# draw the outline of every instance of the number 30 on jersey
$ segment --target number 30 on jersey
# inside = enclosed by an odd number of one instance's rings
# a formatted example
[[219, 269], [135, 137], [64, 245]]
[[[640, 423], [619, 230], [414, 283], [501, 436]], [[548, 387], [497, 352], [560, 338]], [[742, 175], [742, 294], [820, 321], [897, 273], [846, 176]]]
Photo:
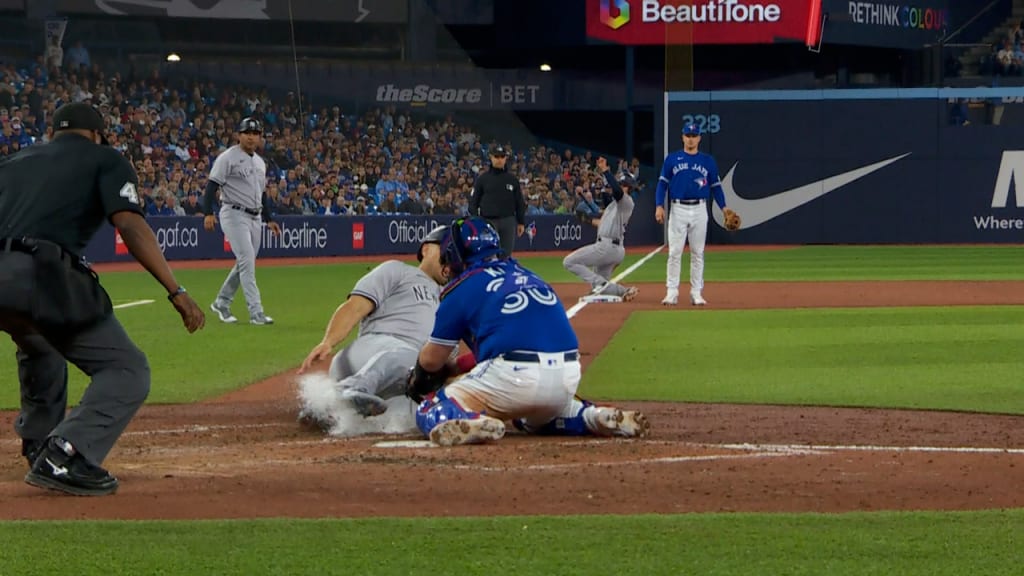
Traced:
[[718, 114], [712, 114], [708, 115], [700, 114], [695, 115], [687, 114], [682, 116], [682, 120], [684, 125], [691, 123], [696, 123], [703, 133], [709, 133], [713, 134], [719, 132], [721, 128], [721, 122]]

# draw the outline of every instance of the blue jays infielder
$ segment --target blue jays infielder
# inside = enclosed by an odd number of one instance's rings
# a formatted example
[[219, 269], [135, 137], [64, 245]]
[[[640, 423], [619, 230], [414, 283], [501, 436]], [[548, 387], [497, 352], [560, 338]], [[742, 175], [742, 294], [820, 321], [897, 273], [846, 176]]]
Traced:
[[703, 287], [704, 257], [708, 219], [707, 201], [711, 192], [720, 207], [724, 210], [726, 205], [716, 162], [712, 156], [698, 150], [701, 139], [701, 129], [696, 123], [687, 123], [682, 130], [683, 150], [672, 152], [665, 159], [656, 191], [656, 222], [664, 224], [666, 193], [671, 206], [668, 233], [669, 252], [667, 260], [666, 283], [666, 295], [661, 303], [665, 305], [676, 305], [678, 301], [681, 258], [687, 239], [690, 243], [690, 293], [691, 305], [700, 306], [707, 303], [702, 294]]
[[417, 427], [435, 443], [444, 446], [477, 443], [500, 439], [505, 433], [505, 420], [513, 420], [519, 429], [537, 434], [645, 436], [650, 426], [642, 413], [598, 406], [574, 397], [581, 377], [577, 337], [554, 290], [534, 273], [502, 254], [497, 232], [482, 218], [473, 217], [454, 221], [441, 243], [442, 262], [452, 279], [442, 292], [431, 337], [421, 350], [406, 393], [416, 401], [437, 389], [436, 376], [451, 364], [451, 353], [461, 339], [469, 345], [478, 362], [474, 368], [420, 403], [416, 416]]

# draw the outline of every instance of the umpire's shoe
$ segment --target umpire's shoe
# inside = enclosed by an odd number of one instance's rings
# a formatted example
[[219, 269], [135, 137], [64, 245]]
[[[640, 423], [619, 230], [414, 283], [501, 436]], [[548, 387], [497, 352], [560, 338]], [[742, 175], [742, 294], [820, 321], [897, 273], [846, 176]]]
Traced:
[[22, 439], [22, 454], [26, 459], [30, 470], [47, 442], [44, 440], [40, 440]]
[[119, 481], [104, 469], [89, 462], [66, 440], [56, 437], [50, 437], [25, 478], [25, 482], [36, 487], [54, 490], [77, 496], [100, 496], [116, 493]]

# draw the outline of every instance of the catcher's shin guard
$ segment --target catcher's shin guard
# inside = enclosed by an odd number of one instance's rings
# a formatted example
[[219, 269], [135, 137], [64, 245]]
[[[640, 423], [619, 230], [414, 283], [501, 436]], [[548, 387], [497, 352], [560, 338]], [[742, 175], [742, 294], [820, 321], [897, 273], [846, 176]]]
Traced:
[[457, 420], [473, 420], [481, 417], [480, 413], [466, 410], [454, 400], [448, 397], [444, 389], [440, 389], [432, 396], [427, 398], [420, 404], [416, 414], [416, 425], [425, 436], [429, 438], [433, 430], [445, 422]]

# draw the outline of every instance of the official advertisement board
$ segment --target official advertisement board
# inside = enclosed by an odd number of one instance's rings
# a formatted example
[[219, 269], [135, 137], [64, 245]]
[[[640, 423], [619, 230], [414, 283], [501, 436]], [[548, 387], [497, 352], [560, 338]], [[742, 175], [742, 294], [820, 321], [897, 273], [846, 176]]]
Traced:
[[[434, 216], [381, 216], [359, 217], [329, 216], [283, 216], [275, 219], [281, 225], [281, 236], [275, 236], [265, 226], [262, 232], [260, 258], [384, 255], [415, 255], [423, 238], [435, 227], [452, 222], [452, 217]], [[200, 217], [148, 217], [164, 256], [170, 260], [191, 260], [233, 258], [230, 246], [219, 227], [210, 233], [205, 230]], [[596, 240], [596, 228], [581, 224], [574, 216], [542, 215], [527, 217], [525, 233], [516, 240], [516, 252], [546, 251], [569, 252]], [[85, 251], [85, 257], [92, 262], [131, 261], [132, 257], [115, 229], [106, 224], [96, 235]]]
[[779, 42], [803, 42], [807, 36], [812, 6], [822, 0], [586, 0], [585, 7], [586, 30], [589, 40], [629, 45], [718, 44], [765, 44]]
[[114, 16], [187, 18], [247, 20], [315, 21], [359, 23], [404, 23], [408, 21], [408, 0], [169, 0], [56, 0], [56, 10], [62, 14], [88, 14]]
[[937, 42], [947, 32], [950, 22], [947, 0], [823, 0], [823, 13], [827, 16], [823, 31], [823, 44], [863, 45], [894, 48], [915, 49]]
[[965, 100], [984, 100], [994, 107], [1024, 106], [1012, 103], [1013, 98], [968, 98], [976, 91], [921, 89], [738, 93], [729, 92], [672, 94], [668, 107], [667, 141], [670, 149], [679, 148], [682, 123], [695, 120], [706, 128], [701, 147], [717, 159], [727, 203], [743, 217], [743, 228], [731, 234], [723, 230], [720, 209], [713, 209], [712, 241], [744, 244], [887, 243], [1024, 243], [1024, 176], [1024, 149], [1019, 136], [1021, 126], [964, 121]]

